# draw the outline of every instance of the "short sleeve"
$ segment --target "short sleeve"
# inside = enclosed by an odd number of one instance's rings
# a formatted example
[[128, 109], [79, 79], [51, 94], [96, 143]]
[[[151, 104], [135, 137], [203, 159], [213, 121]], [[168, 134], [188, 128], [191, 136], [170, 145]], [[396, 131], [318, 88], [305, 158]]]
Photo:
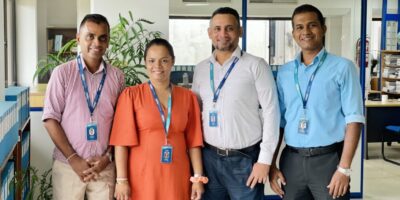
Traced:
[[65, 106], [65, 85], [64, 76], [66, 76], [67, 75], [63, 69], [62, 71], [60, 66], [56, 68], [55, 68], [51, 76], [47, 86], [46, 91], [44, 103], [44, 107], [43, 112], [42, 121], [44, 121], [48, 119], [54, 119], [60, 122]]
[[188, 147], [188, 148], [192, 148], [196, 147], [203, 146], [203, 140], [201, 124], [199, 104], [198, 103], [197, 98], [191, 91], [190, 94], [189, 104], [188, 120], [185, 131], [186, 135], [186, 143]]
[[363, 112], [363, 101], [362, 97], [361, 88], [359, 81], [357, 69], [351, 61], [346, 60], [344, 69], [341, 75], [340, 88], [341, 92], [342, 112], [344, 113], [345, 117], [346, 124], [354, 122], [359, 123], [365, 123], [365, 120]]
[[138, 140], [136, 122], [135, 114], [134, 109], [135, 108], [134, 103], [134, 92], [130, 88], [126, 88], [121, 94], [118, 99], [117, 105], [114, 117], [112, 129], [110, 137], [110, 145], [119, 146], [134, 146], [139, 144]]

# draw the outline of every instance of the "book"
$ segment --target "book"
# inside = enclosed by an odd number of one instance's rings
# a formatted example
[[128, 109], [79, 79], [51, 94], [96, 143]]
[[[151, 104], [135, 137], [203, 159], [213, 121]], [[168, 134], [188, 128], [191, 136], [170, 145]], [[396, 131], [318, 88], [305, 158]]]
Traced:
[[54, 44], [54, 51], [60, 51], [62, 46], [62, 43], [63, 35], [55, 35]]
[[47, 48], [49, 52], [53, 51], [54, 43], [54, 39], [48, 39], [47, 46]]

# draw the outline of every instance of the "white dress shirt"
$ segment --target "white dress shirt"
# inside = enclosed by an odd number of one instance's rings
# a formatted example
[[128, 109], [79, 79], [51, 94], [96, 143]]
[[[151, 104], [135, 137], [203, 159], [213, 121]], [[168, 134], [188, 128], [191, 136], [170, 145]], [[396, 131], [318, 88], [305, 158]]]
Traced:
[[[222, 66], [215, 60], [215, 53], [209, 58], [201, 62], [195, 67], [192, 90], [196, 93], [202, 105], [202, 113], [204, 137], [205, 142], [222, 149], [241, 149], [253, 145], [262, 140], [260, 145], [261, 149], [258, 159], [258, 163], [271, 164], [274, 152], [278, 141], [280, 113], [275, 82], [270, 68], [264, 59], [242, 52], [238, 46], [230, 58]], [[209, 127], [209, 113], [213, 106], [213, 92], [211, 88], [210, 75], [210, 61], [214, 66], [214, 88], [217, 89], [219, 85], [236, 56], [239, 60], [234, 67], [221, 90], [216, 106], [218, 113], [218, 127]], [[259, 111], [259, 104], [262, 108], [262, 112]]]

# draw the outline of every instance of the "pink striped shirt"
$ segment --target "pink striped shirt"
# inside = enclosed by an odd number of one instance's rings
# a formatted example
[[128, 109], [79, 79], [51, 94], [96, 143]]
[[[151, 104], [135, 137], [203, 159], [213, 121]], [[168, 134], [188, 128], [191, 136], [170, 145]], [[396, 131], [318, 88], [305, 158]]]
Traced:
[[[84, 91], [80, 77], [77, 60], [75, 59], [57, 67], [53, 71], [47, 87], [45, 98], [42, 120], [50, 119], [54, 119], [58, 121], [63, 129], [69, 142], [78, 155], [85, 159], [95, 156], [99, 156], [104, 154], [108, 146], [110, 133], [117, 99], [124, 86], [124, 76], [121, 70], [108, 64], [107, 65], [107, 74], [102, 92], [97, 105], [93, 114], [94, 121], [97, 121], [98, 136], [97, 141], [93, 142], [86, 141], [86, 126], [90, 120], [90, 113], [85, 96]], [[97, 72], [93, 73], [89, 72], [82, 59], [85, 75], [92, 104], [103, 75], [104, 64], [102, 64]], [[53, 158], [62, 162], [67, 163], [66, 159], [59, 149], [56, 147], [53, 154]]]

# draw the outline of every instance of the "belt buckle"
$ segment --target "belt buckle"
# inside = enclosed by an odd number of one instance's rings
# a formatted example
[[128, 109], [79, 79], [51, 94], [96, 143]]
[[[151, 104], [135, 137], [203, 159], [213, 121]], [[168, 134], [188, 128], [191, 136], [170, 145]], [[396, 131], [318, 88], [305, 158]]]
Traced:
[[301, 152], [301, 156], [302, 155], [305, 157], [311, 157], [313, 153], [313, 149], [309, 148], [308, 149], [304, 149], [299, 152]]
[[313, 156], [313, 148], [310, 148], [308, 152], [308, 157], [309, 157]]
[[228, 156], [229, 154], [229, 149], [221, 149], [217, 148], [217, 154], [221, 156]]

